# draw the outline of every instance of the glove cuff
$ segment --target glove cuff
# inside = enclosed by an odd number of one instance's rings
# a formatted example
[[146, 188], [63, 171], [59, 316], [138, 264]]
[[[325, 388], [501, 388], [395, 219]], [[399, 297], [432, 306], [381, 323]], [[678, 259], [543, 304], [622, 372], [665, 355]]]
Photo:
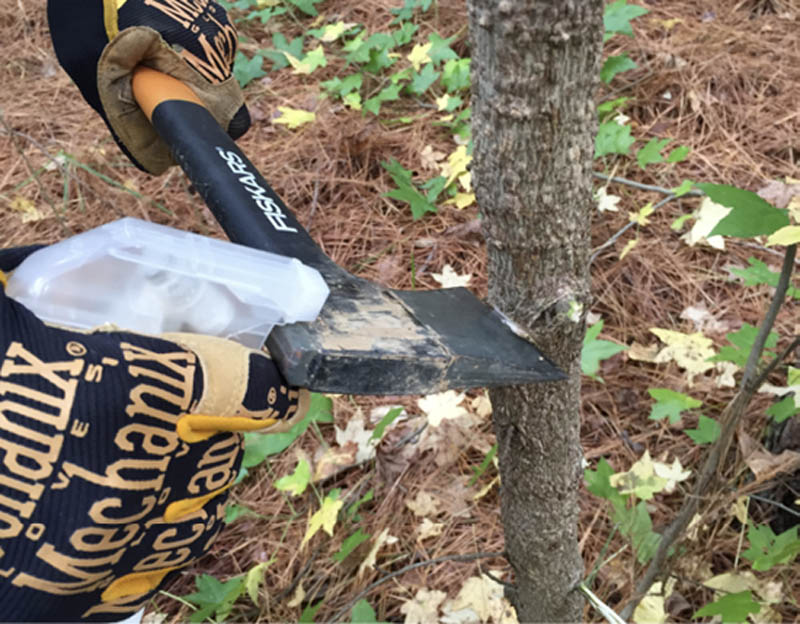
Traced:
[[173, 49], [168, 45], [156, 30], [141, 25], [122, 30], [106, 46], [99, 60], [97, 70], [97, 84], [102, 105], [113, 131], [135, 159], [150, 173], [159, 175], [175, 163], [168, 147], [157, 134], [136, 103], [132, 93], [131, 82], [132, 72], [137, 65], [142, 64], [177, 78], [192, 88], [222, 127], [227, 129], [245, 103], [243, 94], [234, 75], [217, 84], [210, 83], [194, 69]]

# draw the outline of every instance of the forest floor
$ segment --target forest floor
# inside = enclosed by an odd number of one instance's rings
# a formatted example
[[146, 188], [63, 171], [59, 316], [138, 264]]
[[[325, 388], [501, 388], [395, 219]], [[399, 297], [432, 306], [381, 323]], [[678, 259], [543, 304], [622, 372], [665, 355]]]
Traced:
[[[360, 593], [377, 580], [385, 581], [364, 595], [381, 620], [403, 621], [417, 600], [421, 621], [453, 616], [468, 603], [469, 580], [486, 572], [511, 583], [514, 576], [505, 560], [496, 466], [490, 465], [473, 480], [494, 443], [486, 391], [470, 391], [455, 410], [463, 414], [414, 436], [432, 411], [416, 397], [332, 397], [334, 424], [315, 424], [293, 447], [258, 467], [233, 490], [232, 501], [252, 511], [231, 522], [207, 557], [184, 571], [148, 610], [153, 622], [187, 620], [191, 607], [175, 598], [195, 592], [195, 577], [207, 573], [224, 582], [268, 560], [257, 606], [245, 594], [233, 606], [228, 621], [297, 621], [306, 607], [320, 604], [315, 621], [347, 618]], [[306, 76], [282, 68], [252, 80], [245, 90], [254, 125], [239, 144], [332, 259], [352, 272], [393, 288], [437, 288], [445, 266], [470, 277], [469, 288], [482, 297], [487, 293], [486, 255], [477, 206], [444, 205], [414, 221], [407, 206], [384, 196], [394, 185], [381, 163], [394, 159], [424, 179], [436, 176], [442, 161], [459, 147], [450, 129], [440, 124], [432, 96], [386, 101], [380, 117], [346, 108], [339, 99], [325, 97], [319, 82], [344, 75], [342, 55], [329, 54], [329, 64]], [[631, 98], [623, 110], [641, 146], [654, 136], [692, 148], [684, 162], [640, 168], [632, 157], [598, 159], [596, 171], [669, 190], [685, 179], [728, 184], [758, 192], [772, 181], [800, 177], [800, 49], [798, 0], [654, 0], [641, 3], [651, 11], [634, 22], [634, 38], [616, 37], [607, 43], [607, 53], [626, 51], [639, 66], [598, 89], [598, 102], [624, 96]], [[129, 165], [58, 65], [48, 37], [44, 2], [0, 0], [0, 81], [7, 86], [0, 92], [0, 246], [54, 241], [123, 216], [133, 216], [218, 237], [222, 232], [177, 169], [153, 179]], [[757, 243], [726, 240], [725, 250], [684, 241], [691, 220], [680, 231], [670, 228], [677, 218], [698, 210], [699, 198], [688, 196], [667, 203], [642, 226], [631, 229], [604, 246], [646, 203], [664, 196], [613, 182], [607, 192], [621, 198], [617, 211], [596, 211], [593, 220], [593, 320], [603, 319], [602, 338], [627, 346], [659, 347], [651, 328], [704, 333], [719, 350], [728, 332], [759, 323], [773, 291], [769, 286], [745, 287], [732, 271], [755, 257], [777, 271], [782, 257]], [[668, 388], [703, 400], [705, 416], [716, 417], [734, 393], [712, 370], [691, 378], [677, 364], [637, 360], [629, 350], [601, 362], [600, 381], [584, 377], [582, 443], [590, 469], [603, 457], [617, 472], [626, 471], [647, 451], [652, 458], [697, 470], [704, 452], [682, 431], [697, 424], [697, 410], [674, 422], [648, 419], [653, 401], [647, 389]], [[772, 395], [759, 394], [749, 409], [727, 460], [734, 467], [726, 500], [701, 519], [676, 566], [666, 611], [670, 621], [689, 621], [694, 611], [715, 598], [703, 581], [720, 573], [751, 569], [741, 558], [743, 526], [729, 510], [748, 478], [742, 440], [764, 441]], [[581, 490], [580, 547], [593, 592], [618, 612], [627, 601], [643, 569], [627, 540], [615, 531], [610, 504]], [[275, 479], [291, 473], [301, 457], [324, 476], [315, 486], [322, 498], [337, 487], [349, 505], [371, 492], [355, 514], [340, 518], [331, 538], [321, 532], [301, 547], [309, 516], [321, 503], [311, 489], [295, 499], [273, 487]], [[316, 7], [325, 16], [312, 27], [339, 20], [365, 25], [370, 33], [387, 31], [399, 2], [325, 0]], [[469, 56], [464, 3], [444, 0], [415, 18], [422, 32], [454, 38], [450, 46], [461, 57]], [[758, 575], [779, 596], [762, 614], [786, 622], [800, 620], [800, 577], [781, 565]], [[310, 29], [314, 19], [286, 14], [261, 27], [258, 20], [240, 24], [247, 56], [272, 47], [272, 33], [279, 31], [290, 41]], [[369, 460], [356, 462], [357, 431], [345, 432], [350, 421], [371, 428], [394, 405], [405, 409]], [[656, 531], [672, 519], [686, 494], [682, 484], [671, 494], [661, 493], [647, 503]], [[315, 112], [316, 120], [293, 131], [275, 123], [280, 105]], [[775, 330], [784, 337], [798, 334], [797, 302], [789, 302], [779, 315]], [[749, 513], [755, 523], [769, 522], [781, 511], [774, 504], [751, 499]], [[341, 562], [332, 557], [358, 528], [370, 537]], [[494, 589], [483, 620], [504, 621]], [[584, 620], [602, 621], [600, 614], [587, 604]], [[785, 386], [785, 369], [769, 381]], [[497, 553], [492, 557], [467, 557], [473, 553]], [[621, 257], [631, 239], [639, 242]]]

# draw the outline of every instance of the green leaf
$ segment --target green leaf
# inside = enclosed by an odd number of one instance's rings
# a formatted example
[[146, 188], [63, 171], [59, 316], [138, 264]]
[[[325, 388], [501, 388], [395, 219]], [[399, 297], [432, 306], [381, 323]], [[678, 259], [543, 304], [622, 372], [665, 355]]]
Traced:
[[629, 70], [635, 69], [637, 66], [635, 62], [629, 58], [628, 54], [624, 54], [610, 56], [606, 59], [600, 73], [600, 78], [604, 83], [609, 84], [614, 77], [619, 74]]
[[313, 17], [318, 15], [318, 13], [314, 6], [314, 4], [321, 2], [323, 0], [286, 0], [291, 4], [298, 8], [299, 10], [308, 15]]
[[740, 237], [750, 237], [770, 234], [784, 226], [789, 225], [789, 220], [786, 210], [780, 210], [774, 207], [755, 193], [731, 186], [707, 183], [699, 183], [695, 185], [708, 195], [713, 202], [732, 209], [730, 213], [719, 222], [708, 236], [718, 235]]
[[[759, 329], [745, 322], [739, 330], [726, 334], [726, 338], [733, 346], [728, 345], [724, 346], [720, 349], [718, 354], [708, 360], [712, 362], [727, 361], [731, 362], [744, 369]], [[765, 343], [765, 355], [770, 355], [768, 350], [772, 349], [777, 345], [778, 335], [775, 331], [771, 331]]]
[[604, 457], [598, 461], [596, 472], [586, 468], [584, 474], [587, 490], [594, 495], [613, 502], [615, 501], [624, 504], [625, 497], [621, 495], [617, 489], [610, 484], [610, 477], [616, 473]]
[[281, 491], [287, 491], [293, 496], [297, 496], [303, 493], [311, 480], [311, 468], [309, 464], [305, 459], [300, 459], [293, 473], [289, 475], [277, 479], [274, 484], [275, 488]]
[[751, 546], [742, 553], [742, 557], [752, 562], [753, 569], [757, 571], [767, 571], [779, 564], [790, 564], [800, 553], [800, 539], [798, 539], [798, 526], [795, 526], [776, 536], [768, 524], [758, 525], [749, 522], [747, 536]]
[[314, 618], [317, 612], [324, 602], [321, 600], [315, 605], [308, 605], [303, 611], [298, 621], [301, 624], [309, 624], [314, 622]]
[[233, 71], [235, 77], [242, 89], [253, 80], [265, 76], [266, 72], [263, 71], [263, 65], [264, 59], [262, 55], [258, 54], [249, 59], [240, 51], [236, 54]]
[[403, 412], [403, 407], [395, 407], [390, 409], [377, 425], [373, 431], [371, 438], [372, 439], [380, 440], [383, 436], [386, 428]]
[[726, 594], [717, 600], [706, 605], [695, 612], [693, 618], [718, 615], [721, 616], [723, 624], [746, 622], [748, 614], [760, 612], [761, 608], [758, 602], [754, 601], [750, 590], [746, 591]]
[[453, 93], [460, 90], [470, 88], [470, 72], [471, 60], [467, 58], [448, 60], [443, 67], [441, 81], [440, 81], [448, 93]]
[[581, 366], [583, 374], [588, 376], [596, 380], [603, 381], [596, 374], [599, 370], [601, 361], [609, 358], [627, 349], [627, 347], [610, 341], [602, 340], [597, 338], [603, 326], [602, 319], [587, 329], [583, 344], [581, 356]]
[[354, 91], [356, 91], [361, 88], [363, 81], [363, 74], [359, 73], [349, 75], [344, 78], [339, 78], [337, 77], [320, 83], [323, 88], [330, 92], [343, 97]]
[[331, 557], [338, 562], [342, 562], [362, 543], [370, 539], [371, 536], [358, 528], [356, 532], [351, 535], [344, 540], [338, 552]]
[[659, 420], [668, 417], [670, 425], [679, 422], [681, 412], [698, 408], [702, 406], [702, 401], [693, 398], [687, 395], [664, 388], [653, 388], [648, 390], [649, 395], [657, 402], [652, 406], [649, 418], [652, 420]]
[[445, 39], [440, 36], [436, 33], [432, 33], [428, 35], [428, 40], [432, 45], [428, 51], [428, 55], [435, 65], [448, 60], [454, 60], [459, 58], [457, 54], [449, 47], [456, 37], [455, 35], [449, 38]]
[[237, 519], [246, 515], [256, 515], [256, 512], [246, 506], [240, 504], [233, 503], [226, 505], [225, 512], [225, 516], [224, 521], [226, 525], [235, 522]]
[[772, 417], [775, 423], [781, 423], [799, 413], [800, 413], [800, 409], [795, 406], [794, 396], [791, 393], [779, 401], [773, 404], [766, 410], [766, 414]]
[[381, 90], [376, 96], [368, 99], [364, 103], [364, 109], [372, 113], [377, 116], [379, 114], [382, 103], [399, 99], [399, 94], [402, 87], [401, 85], [391, 85]]
[[360, 507], [364, 504], [374, 499], [374, 490], [370, 489], [367, 493], [354, 503], [347, 509], [347, 516], [348, 520], [354, 521], [358, 521], [358, 516], [357, 514]]
[[254, 11], [247, 16], [245, 20], [250, 21], [259, 19], [262, 25], [266, 24], [272, 18], [285, 14], [289, 10], [285, 7], [268, 7], [258, 11]]
[[636, 157], [640, 168], [645, 169], [648, 164], [658, 163], [663, 162], [663, 157], [660, 152], [672, 139], [664, 139], [652, 138], [645, 146], [638, 151]]
[[[675, 194], [676, 197], [680, 197], [686, 194], [691, 191], [694, 185], [693, 181], [686, 179], [677, 187], [671, 189], [671, 192]], [[692, 215], [686, 215], [687, 217]], [[675, 149], [680, 149], [679, 147]]]
[[225, 620], [230, 613], [233, 603], [241, 596], [245, 589], [245, 580], [243, 576], [233, 578], [223, 583], [214, 577], [206, 574], [195, 577], [196, 592], [183, 597], [185, 600], [201, 608], [190, 616], [190, 622], [202, 622], [212, 614], [218, 619]]
[[305, 417], [291, 428], [288, 432], [271, 434], [267, 433], [244, 433], [245, 450], [242, 462], [243, 468], [251, 468], [261, 463], [268, 457], [282, 452], [306, 431], [312, 422], [332, 422], [332, 400], [320, 394], [312, 393], [309, 410]]
[[484, 473], [492, 463], [498, 449], [497, 443], [495, 443], [486, 455], [480, 465], [476, 467], [472, 467], [473, 473], [474, 473], [468, 484], [471, 488]]
[[597, 106], [598, 116], [602, 119], [615, 112], [631, 99], [630, 97], [622, 97], [604, 102]]
[[621, 532], [630, 537], [632, 544], [637, 555], [637, 559], [640, 564], [646, 564], [653, 556], [657, 550], [660, 539], [660, 535], [652, 530], [652, 521], [647, 508], [647, 503], [642, 501], [635, 506], [632, 514], [629, 517], [629, 522], [620, 526]]
[[420, 72], [413, 72], [413, 76], [411, 82], [407, 87], [410, 93], [417, 95], [421, 95], [439, 78], [440, 74], [434, 70], [433, 63], [429, 63], [424, 66]]
[[272, 70], [278, 70], [289, 66], [289, 62], [284, 52], [288, 53], [298, 59], [303, 53], [303, 36], [293, 39], [290, 44], [282, 33], [274, 33], [272, 38], [273, 42], [274, 50], [268, 50], [262, 51], [262, 54], [273, 62]]
[[389, 163], [385, 162], [380, 163], [387, 170], [398, 188], [389, 191], [386, 196], [410, 204], [413, 219], [416, 220], [422, 217], [427, 212], [437, 212], [437, 207], [429, 201], [427, 197], [416, 188], [411, 181], [411, 172], [403, 168], [398, 161], [392, 159]]
[[712, 443], [718, 439], [721, 432], [721, 426], [713, 419], [700, 414], [697, 429], [685, 429], [684, 432], [698, 445], [702, 445]]
[[647, 14], [649, 11], [643, 7], [627, 4], [627, 0], [618, 0], [605, 6], [604, 13], [604, 42], [615, 34], [621, 34], [633, 37], [633, 32], [630, 21], [638, 17]]
[[377, 617], [375, 612], [369, 604], [366, 599], [362, 599], [355, 603], [351, 612], [351, 622], [354, 624], [362, 623], [367, 624], [377, 623]]
[[403, 46], [411, 42], [419, 27], [411, 22], [403, 22], [398, 30], [392, 31], [391, 35], [396, 46]]
[[666, 162], [674, 164], [682, 161], [686, 159], [690, 151], [689, 147], [685, 145], [681, 145], [671, 150], [666, 160]]
[[630, 148], [636, 140], [631, 136], [631, 130], [630, 126], [620, 124], [612, 120], [601, 123], [598, 128], [598, 132], [595, 143], [595, 159], [610, 154], [628, 154]]
[[405, 0], [403, 8], [397, 9], [391, 9], [392, 14], [396, 16], [392, 23], [398, 23], [410, 20], [413, 16], [415, 10], [420, 9], [425, 12], [429, 9], [432, 4], [433, 0]]

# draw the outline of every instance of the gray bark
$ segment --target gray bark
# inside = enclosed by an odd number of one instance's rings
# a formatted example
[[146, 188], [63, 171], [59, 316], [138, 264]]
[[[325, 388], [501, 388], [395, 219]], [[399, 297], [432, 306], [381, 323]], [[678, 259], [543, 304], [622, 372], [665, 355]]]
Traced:
[[502, 510], [508, 556], [516, 574], [514, 599], [520, 621], [581, 621], [582, 600], [575, 588], [585, 571], [577, 547], [578, 491], [582, 478], [579, 432], [580, 402], [580, 357], [586, 311], [590, 302], [589, 259], [591, 209], [591, 172], [596, 115], [593, 98], [602, 43], [603, 0], [468, 0], [472, 53], [474, 162], [472, 171], [478, 202], [482, 210], [489, 255], [490, 301], [530, 332], [537, 345], [570, 377], [568, 381], [498, 389], [491, 392], [502, 482]]

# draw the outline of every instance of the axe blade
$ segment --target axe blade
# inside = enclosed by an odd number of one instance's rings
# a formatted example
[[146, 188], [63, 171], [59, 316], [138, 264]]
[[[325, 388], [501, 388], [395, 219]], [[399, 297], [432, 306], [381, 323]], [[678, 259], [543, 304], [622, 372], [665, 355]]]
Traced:
[[403, 291], [383, 289], [369, 282], [352, 277], [353, 285], [333, 284], [329, 298], [316, 322], [276, 327], [271, 334], [267, 345], [290, 383], [322, 392], [380, 395], [393, 394], [429, 394], [445, 390], [563, 380], [566, 376], [541, 354], [535, 345], [513, 332], [504, 317], [463, 288], [428, 291]]
[[463, 288], [428, 291], [394, 291], [354, 276], [337, 265], [322, 251], [248, 159], [189, 88], [173, 78], [141, 66], [134, 71], [133, 90], [135, 98], [174, 157], [233, 242], [296, 258], [320, 271], [332, 291], [316, 322], [274, 327], [266, 344], [289, 383], [316, 391], [355, 394], [427, 394], [453, 388], [466, 388], [561, 380], [566, 377], [527, 340], [515, 334], [503, 317]]

